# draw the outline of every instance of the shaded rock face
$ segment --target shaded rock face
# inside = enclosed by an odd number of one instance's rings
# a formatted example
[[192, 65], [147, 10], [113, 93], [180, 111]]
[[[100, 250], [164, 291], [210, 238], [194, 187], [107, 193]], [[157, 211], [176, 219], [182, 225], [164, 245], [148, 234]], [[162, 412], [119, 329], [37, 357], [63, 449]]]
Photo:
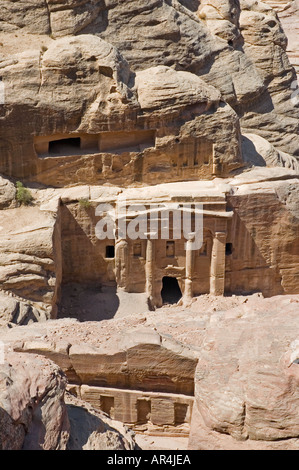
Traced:
[[134, 438], [134, 434], [127, 429], [122, 423], [108, 418], [108, 416], [96, 410], [87, 403], [69, 394], [66, 397], [66, 403], [70, 425], [70, 438], [67, 445], [67, 450], [137, 450], [137, 446]]
[[[297, 411], [299, 370], [297, 362], [298, 344], [297, 310], [292, 302], [273, 299], [264, 303], [262, 312], [258, 307], [255, 314], [253, 309], [241, 318], [230, 318], [220, 317], [218, 324], [209, 328], [204, 340], [195, 376], [195, 392], [196, 402], [190, 438], [190, 449], [295, 449], [298, 445], [299, 428]], [[295, 305], [298, 300], [294, 299]]]
[[2, 292], [0, 296], [1, 300], [0, 315], [0, 326], [10, 325], [17, 324], [22, 325], [26, 325], [37, 321], [41, 322], [50, 319], [52, 310], [51, 306], [40, 302], [33, 306], [31, 302], [27, 302], [18, 298], [11, 297], [11, 294]]

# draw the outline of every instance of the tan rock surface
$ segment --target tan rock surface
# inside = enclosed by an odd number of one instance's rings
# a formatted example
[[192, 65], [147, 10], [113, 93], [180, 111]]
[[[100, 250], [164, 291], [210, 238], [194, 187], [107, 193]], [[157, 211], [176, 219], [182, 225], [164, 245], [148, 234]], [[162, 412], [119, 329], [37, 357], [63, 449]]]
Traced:
[[290, 168], [294, 170], [298, 173], [299, 168], [298, 164], [298, 160], [294, 157], [284, 152], [277, 150], [275, 147], [262, 137], [255, 134], [249, 134], [243, 133], [242, 138], [242, 148], [244, 161], [245, 161], [254, 166], [266, 166], [273, 167], [280, 166], [284, 168]]
[[282, 297], [264, 300], [256, 309], [248, 308], [246, 315], [239, 311], [239, 318], [229, 318], [224, 314], [220, 316], [217, 324], [210, 326], [203, 342], [195, 379], [196, 410], [193, 416], [189, 446], [192, 449], [294, 449], [298, 448], [298, 416], [297, 412], [299, 371], [297, 362], [298, 350], [298, 329], [297, 324], [298, 298], [288, 299]]
[[288, 39], [288, 43], [287, 52], [289, 57], [292, 64], [296, 70], [298, 76], [299, 68], [299, 56], [298, 52], [299, 44], [299, 28], [298, 24], [299, 18], [299, 5], [298, 0], [275, 0], [277, 1], [269, 0], [264, 0], [264, 2], [269, 4], [277, 13], [282, 25]]
[[[59, 253], [60, 248], [55, 239], [56, 229], [56, 221], [52, 213], [39, 210], [39, 206], [23, 207], [16, 208], [0, 212], [1, 241], [0, 246], [0, 285], [2, 290], [11, 292], [23, 299], [27, 299], [33, 302], [32, 308], [38, 307], [39, 302], [44, 304], [46, 319], [55, 314], [55, 304], [57, 296], [57, 286], [56, 281], [60, 282]], [[18, 323], [22, 323], [23, 316], [21, 313]]]
[[[226, 280], [227, 292], [237, 293], [240, 285], [242, 292], [246, 292], [246, 286], [249, 291], [261, 291], [266, 296], [283, 293], [297, 293], [296, 285], [298, 264], [298, 233], [298, 217], [296, 200], [298, 188], [297, 179], [294, 172], [295, 179], [291, 178], [284, 181], [276, 179], [275, 175], [278, 168], [273, 169], [259, 168], [252, 172], [244, 173], [231, 182], [234, 189], [228, 199], [230, 207], [234, 209], [234, 215], [231, 229], [235, 236], [234, 246], [236, 251], [232, 255], [226, 264]], [[272, 174], [272, 180], [263, 181], [263, 176]], [[244, 239], [249, 233], [250, 244], [244, 244]], [[232, 290], [228, 287], [231, 281], [234, 286]], [[263, 271], [266, 264], [269, 268], [267, 272]]]
[[14, 324], [25, 325], [36, 321], [40, 322], [48, 320], [51, 316], [51, 312], [52, 310], [51, 305], [48, 305], [41, 302], [27, 302], [17, 297], [13, 297], [11, 293], [5, 291], [0, 293], [1, 304], [0, 311], [0, 326], [6, 326], [10, 324]]
[[20, 351], [33, 352], [42, 354], [59, 364], [71, 382], [102, 386], [108, 385], [126, 388], [192, 394], [194, 372], [197, 361], [196, 352], [181, 343], [163, 336], [156, 332], [154, 327], [143, 328], [144, 317], [136, 314], [136, 320], [132, 315], [127, 319], [112, 320], [99, 322], [80, 323], [69, 319], [52, 321], [41, 324], [27, 325], [26, 330], [16, 327], [3, 337], [10, 345], [10, 338], [17, 342], [15, 348]]
[[13, 183], [8, 180], [8, 179], [0, 177], [0, 209], [11, 208], [15, 206], [16, 204], [15, 195], [16, 197], [16, 189]]
[[[271, 8], [262, 3], [244, 0], [237, 9], [234, 1], [191, 3], [175, 1], [170, 5], [163, 1], [150, 1], [145, 8], [140, 0], [135, 0], [128, 5], [121, 2], [110, 2], [104, 7], [100, 3], [54, 2], [39, 1], [33, 4], [6, 2], [1, 12], [1, 27], [4, 32], [1, 63], [2, 78], [6, 86], [7, 111], [3, 111], [7, 124], [11, 118], [19, 122], [21, 117], [8, 112], [11, 106], [16, 107], [20, 95], [25, 114], [31, 116], [28, 126], [23, 126], [18, 144], [5, 130], [1, 145], [10, 161], [13, 154], [22, 152], [23, 170], [14, 158], [2, 171], [20, 177], [41, 172], [40, 181], [63, 184], [61, 172], [54, 179], [52, 162], [38, 160], [33, 152], [31, 135], [41, 136], [62, 135], [82, 132], [93, 133], [124, 130], [121, 121], [126, 120], [126, 129], [149, 129], [140, 118], [136, 124], [136, 113], [139, 107], [132, 87], [134, 83], [128, 71], [128, 64], [134, 73], [161, 65], [197, 75], [219, 90], [224, 98], [236, 111], [246, 132], [257, 133], [285, 152], [298, 156], [298, 108], [292, 104], [294, 72], [285, 51], [287, 42], [277, 17]], [[74, 156], [63, 164], [73, 182], [87, 182], [87, 175], [102, 168], [105, 178], [109, 178], [109, 168], [119, 168], [118, 158], [111, 166], [110, 156], [104, 159], [103, 168], [93, 156], [87, 159], [85, 152], [84, 161], [86, 165], [83, 176]], [[19, 52], [11, 55], [13, 43]], [[221, 153], [238, 153], [235, 148]], [[59, 73], [54, 74], [52, 67], [58, 67]], [[131, 172], [133, 163], [126, 162]], [[72, 57], [82, 58], [72, 63]], [[65, 106], [64, 117], [60, 111]], [[154, 128], [161, 128], [152, 121]], [[227, 133], [226, 127], [221, 136]]]

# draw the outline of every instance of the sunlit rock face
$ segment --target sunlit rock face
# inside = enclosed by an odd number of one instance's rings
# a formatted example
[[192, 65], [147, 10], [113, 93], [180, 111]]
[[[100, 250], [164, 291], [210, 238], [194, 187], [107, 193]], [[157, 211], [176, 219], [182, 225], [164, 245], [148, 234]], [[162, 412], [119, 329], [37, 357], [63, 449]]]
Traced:
[[[299, 286], [299, 105], [296, 81], [298, 2], [259, 2], [251, 0], [131, 0], [58, 0], [2, 1], [0, 18], [0, 342], [20, 353], [4, 371], [3, 416], [8, 429], [0, 428], [0, 447], [134, 449], [132, 435], [108, 419], [102, 420], [101, 412], [140, 430], [189, 437], [189, 449], [272, 448], [298, 448], [298, 345], [296, 321]], [[191, 215], [188, 230], [170, 226], [178, 213]], [[39, 401], [41, 389], [47, 391], [50, 400], [30, 406], [32, 396]], [[67, 376], [73, 396], [70, 404], [63, 402]], [[196, 249], [189, 249], [199, 232], [203, 237]], [[18, 390], [8, 387], [18, 370]], [[40, 429], [46, 428], [44, 443], [35, 438]], [[124, 214], [117, 210], [124, 201], [130, 209]], [[108, 218], [113, 228], [102, 233]], [[141, 214], [146, 216], [145, 225], [136, 222]], [[155, 231], [148, 222], [154, 212]], [[196, 215], [202, 215], [200, 229], [196, 224]], [[14, 409], [6, 399], [9, 394], [16, 405]], [[30, 352], [33, 362], [21, 361]], [[161, 208], [172, 211], [169, 220]], [[83, 399], [98, 408], [91, 411]], [[50, 374], [50, 385], [41, 370]], [[121, 220], [124, 232], [116, 225]], [[26, 414], [23, 424], [22, 403]]]
[[[1, 172], [15, 177], [36, 180], [46, 184], [99, 183], [106, 181], [117, 184], [136, 182], [152, 183], [160, 176], [151, 163], [153, 159], [162, 160], [162, 175], [166, 181], [224, 176], [240, 165], [241, 156], [238, 148], [239, 128], [267, 139], [281, 151], [294, 155], [299, 154], [298, 125], [298, 106], [292, 102], [294, 73], [286, 53], [287, 39], [274, 11], [267, 5], [250, 1], [177, 2], [151, 1], [146, 4], [136, 0], [127, 5], [123, 2], [51, 2], [17, 3], [5, 2], [0, 14], [1, 36], [1, 76], [6, 88], [0, 139], [2, 157]], [[167, 153], [184, 153], [192, 136], [208, 141], [203, 151], [209, 153], [211, 168], [202, 167], [180, 177], [179, 163]], [[149, 106], [145, 110], [139, 100], [139, 91], [144, 88], [149, 76], [156, 85], [151, 87], [151, 93], [160, 107], [160, 114]], [[198, 91], [201, 87], [206, 97], [197, 91], [193, 95], [189, 105], [190, 94], [183, 85], [189, 80]], [[177, 74], [157, 72], [156, 66], [171, 67]], [[173, 87], [180, 105], [166, 92]], [[216, 96], [206, 85], [218, 89], [222, 98]], [[181, 72], [193, 74], [188, 80]], [[196, 77], [203, 79], [207, 83], [196, 81]], [[215, 159], [212, 163], [213, 145]]]

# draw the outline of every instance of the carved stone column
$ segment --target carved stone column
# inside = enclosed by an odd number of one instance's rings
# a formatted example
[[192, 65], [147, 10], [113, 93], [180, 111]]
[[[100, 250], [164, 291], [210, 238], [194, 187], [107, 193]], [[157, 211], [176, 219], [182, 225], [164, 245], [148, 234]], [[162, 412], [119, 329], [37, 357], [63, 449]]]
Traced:
[[226, 232], [216, 232], [213, 241], [212, 254], [211, 258], [210, 281], [210, 293], [217, 296], [224, 294], [225, 280], [225, 260], [226, 238]]
[[185, 283], [184, 300], [188, 301], [192, 299], [193, 295], [192, 281], [193, 275], [193, 245], [194, 237], [192, 234], [186, 243], [186, 264]]
[[116, 240], [115, 249], [115, 273], [117, 285], [120, 288], [126, 290], [128, 286], [129, 272], [129, 252], [128, 243], [125, 239], [119, 238], [121, 239]]
[[153, 304], [154, 290], [154, 276], [155, 268], [154, 264], [155, 254], [155, 247], [154, 236], [157, 235], [153, 232], [149, 232], [151, 233], [147, 233], [148, 236], [146, 248], [146, 260], [145, 264], [146, 284], [146, 293], [148, 297], [150, 303]]

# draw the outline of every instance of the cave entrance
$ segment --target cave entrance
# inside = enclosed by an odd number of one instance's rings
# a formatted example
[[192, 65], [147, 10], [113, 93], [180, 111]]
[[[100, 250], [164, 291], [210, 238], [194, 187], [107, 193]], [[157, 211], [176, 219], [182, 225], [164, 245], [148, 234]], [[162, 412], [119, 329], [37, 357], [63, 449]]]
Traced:
[[56, 155], [72, 155], [77, 153], [80, 152], [81, 146], [81, 139], [79, 138], [68, 138], [49, 142], [49, 154]]
[[175, 304], [182, 298], [182, 294], [177, 278], [173, 277], [171, 277], [165, 276], [167, 277], [163, 277], [162, 281], [163, 285], [161, 292], [161, 293], [163, 304]]
[[110, 418], [114, 418], [114, 396], [102, 395], [100, 397], [100, 409], [104, 412], [109, 415]]

